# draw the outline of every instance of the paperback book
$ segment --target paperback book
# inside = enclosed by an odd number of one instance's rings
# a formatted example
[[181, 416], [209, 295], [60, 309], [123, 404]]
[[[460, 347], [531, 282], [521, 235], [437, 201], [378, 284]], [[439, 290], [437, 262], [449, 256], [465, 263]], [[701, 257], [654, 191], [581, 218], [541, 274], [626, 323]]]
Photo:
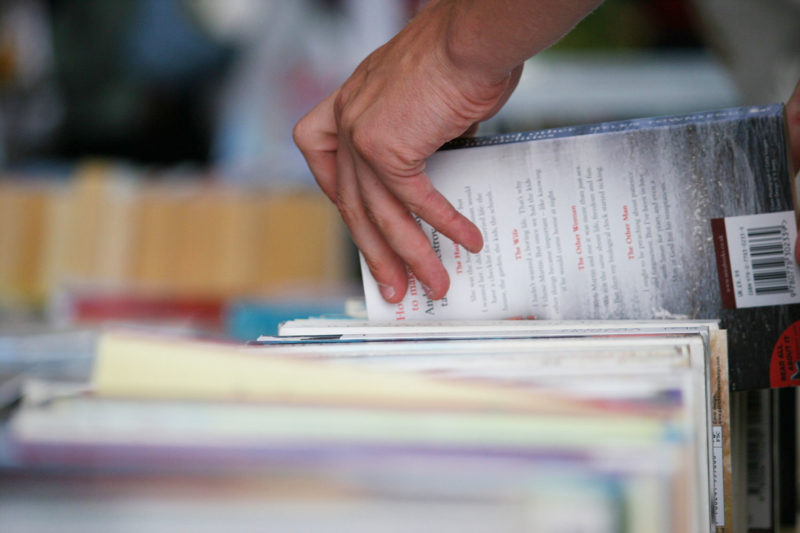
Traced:
[[[465, 531], [458, 507], [470, 510], [470, 531], [707, 532], [731, 524], [725, 519], [723, 469], [718, 470], [717, 431], [712, 410], [712, 356], [714, 340], [722, 333], [710, 322], [681, 331], [639, 335], [592, 328], [566, 335], [530, 333], [523, 337], [449, 338], [362, 339], [358, 341], [273, 343], [243, 346], [136, 333], [108, 333], [100, 338], [90, 391], [66, 391], [52, 383], [28, 383], [22, 405], [8, 422], [6, 447], [10, 470], [26, 468], [34, 480], [37, 469], [89, 472], [95, 481], [114, 473], [144, 480], [156, 476], [209, 481], [220, 493], [218, 480], [238, 476], [271, 484], [257, 495], [262, 523], [273, 529], [317, 530], [310, 521], [316, 504], [328, 509], [328, 530], [373, 531], [388, 522], [394, 531]], [[79, 493], [64, 509], [92, 511], [97, 501], [85, 502]], [[390, 508], [411, 503], [414, 511], [403, 515], [385, 513]], [[216, 505], [220, 498], [205, 496], [202, 505]], [[25, 516], [28, 525], [39, 518]], [[283, 513], [271, 512], [280, 503]]]
[[473, 255], [420, 221], [450, 276], [451, 288], [442, 300], [429, 300], [411, 274], [405, 299], [396, 305], [383, 302], [374, 279], [362, 263], [365, 295], [370, 321], [471, 320], [529, 317], [548, 319], [720, 319], [730, 338], [730, 377], [733, 390], [798, 385], [798, 331], [791, 325], [800, 318], [800, 271], [792, 258], [796, 227], [783, 107], [779, 104], [673, 116], [617, 122], [454, 141], [429, 159], [426, 169], [435, 186], [482, 231], [485, 243], [482, 252]]

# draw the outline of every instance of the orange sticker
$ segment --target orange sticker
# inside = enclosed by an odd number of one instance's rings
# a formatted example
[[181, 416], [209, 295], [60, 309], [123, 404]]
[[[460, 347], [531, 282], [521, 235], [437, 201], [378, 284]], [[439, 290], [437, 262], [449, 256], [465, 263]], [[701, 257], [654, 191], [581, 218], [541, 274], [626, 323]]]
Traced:
[[788, 327], [780, 336], [773, 350], [770, 367], [770, 387], [779, 387], [796, 386], [800, 385], [800, 321], [797, 321]]

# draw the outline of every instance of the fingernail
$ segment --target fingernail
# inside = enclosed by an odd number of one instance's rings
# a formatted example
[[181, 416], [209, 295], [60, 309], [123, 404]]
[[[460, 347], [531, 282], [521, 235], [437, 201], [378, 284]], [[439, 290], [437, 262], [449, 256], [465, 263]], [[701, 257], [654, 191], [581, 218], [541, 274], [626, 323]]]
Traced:
[[395, 293], [395, 289], [390, 285], [378, 283], [379, 289], [384, 299], [388, 300], [394, 297]]

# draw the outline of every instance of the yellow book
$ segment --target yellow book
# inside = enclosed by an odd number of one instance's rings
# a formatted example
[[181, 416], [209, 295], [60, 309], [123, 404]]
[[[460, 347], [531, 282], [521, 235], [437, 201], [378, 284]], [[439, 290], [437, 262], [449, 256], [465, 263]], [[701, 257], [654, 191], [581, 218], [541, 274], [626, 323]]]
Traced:
[[45, 253], [43, 243], [46, 232], [48, 215], [54, 196], [50, 189], [42, 184], [6, 181], [0, 183], [0, 299], [6, 303], [37, 304], [44, 300], [45, 288], [42, 276], [42, 266]]
[[123, 170], [102, 162], [90, 162], [78, 167], [74, 180], [57, 191], [47, 223], [46, 250], [44, 264], [46, 283], [50, 291], [64, 285], [77, 284], [110, 287], [124, 286], [131, 277], [133, 270], [132, 255], [140, 213], [136, 183]]
[[345, 279], [346, 259], [345, 235], [339, 215], [327, 199], [320, 194], [290, 193], [271, 195], [265, 193], [261, 198], [258, 225], [262, 232], [258, 245], [260, 256], [258, 260], [259, 275], [255, 281], [259, 289], [275, 289], [289, 284], [302, 285], [311, 282], [330, 282]]
[[582, 413], [588, 415], [603, 409], [569, 397], [554, 403], [552, 393], [473, 382], [446, 381], [422, 374], [385, 372], [331, 363], [324, 360], [295, 358], [277, 349], [189, 340], [122, 332], [107, 332], [100, 339], [92, 380], [93, 389], [98, 396], [115, 397], [208, 400], [253, 401], [292, 404], [356, 405], [407, 408], [421, 407], [493, 410], [547, 413]]

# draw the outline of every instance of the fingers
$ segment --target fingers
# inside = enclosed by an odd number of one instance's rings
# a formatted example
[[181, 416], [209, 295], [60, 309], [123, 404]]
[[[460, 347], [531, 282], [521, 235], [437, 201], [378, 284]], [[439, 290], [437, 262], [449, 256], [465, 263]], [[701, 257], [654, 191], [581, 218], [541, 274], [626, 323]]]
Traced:
[[[364, 89], [365, 70], [357, 70], [351, 79], [306, 115], [295, 127], [294, 138], [321, 189], [338, 208], [385, 299], [391, 303], [400, 301], [405, 294], [408, 281], [407, 266], [425, 288], [429, 297], [436, 299], [444, 297], [449, 287], [449, 277], [434, 249], [413, 215], [417, 215], [443, 235], [472, 252], [478, 252], [484, 245], [480, 230], [456, 209], [436, 190], [423, 170], [425, 157], [435, 150], [436, 141], [419, 140], [417, 136], [397, 142], [393, 121], [373, 111], [374, 100], [383, 93], [378, 90], [385, 85], [370, 85], [370, 90]], [[518, 78], [517, 72], [509, 77], [509, 95]], [[448, 138], [452, 133], [436, 133], [433, 137]], [[463, 131], [469, 124], [448, 125]]]
[[333, 112], [333, 103], [338, 93], [337, 90], [314, 108], [298, 122], [293, 131], [293, 139], [303, 155], [314, 177], [321, 189], [332, 202], [336, 203], [336, 173], [338, 142], [337, 126]]
[[483, 240], [479, 229], [468, 219], [456, 210], [448, 200], [434, 187], [426, 174], [422, 172], [415, 176], [409, 177], [385, 177], [384, 182], [388, 185], [392, 192], [405, 207], [425, 221], [438, 231], [473, 253], [479, 252], [483, 246]]
[[293, 137], [320, 188], [337, 207], [356, 245], [362, 252], [373, 276], [378, 283], [384, 298], [392, 304], [401, 300], [406, 291], [407, 275], [403, 262], [394, 252], [367, 215], [362, 205], [362, 201], [352, 159], [348, 149], [341, 149], [334, 111], [334, 104], [339, 90], [320, 103], [298, 122], [293, 131]]
[[369, 165], [354, 155], [355, 168], [358, 175], [362, 202], [366, 209], [367, 216], [384, 238], [390, 247], [409, 268], [423, 286], [427, 295], [433, 299], [444, 297], [449, 287], [449, 277], [428, 238], [410, 212], [380, 180]]
[[[449, 277], [431, 243], [412, 215], [416, 215], [442, 234], [472, 252], [479, 252], [483, 245], [483, 239], [479, 229], [455, 208], [433, 185], [422, 169], [425, 161], [415, 162], [413, 158], [393, 157], [379, 157], [383, 153], [380, 148], [391, 144], [381, 137], [381, 128], [369, 128], [366, 130], [379, 132], [366, 139], [360, 132], [350, 136], [351, 157], [363, 203], [369, 217], [394, 251], [420, 281], [429, 297], [435, 299], [444, 297], [449, 287]], [[410, 170], [410, 174], [399, 174], [386, 166], [384, 162], [393, 160], [405, 161], [404, 166]]]
[[400, 301], [406, 292], [408, 275], [405, 264], [429, 290], [429, 296], [437, 298], [445, 295], [450, 279], [423, 232], [405, 208], [379, 182], [368, 165], [346, 145], [342, 144], [334, 110], [337, 93], [333, 93], [299, 121], [293, 132], [294, 140], [303, 154], [320, 188], [337, 207], [356, 245], [360, 249], [373, 276], [378, 283], [384, 298], [391, 303]]
[[337, 175], [337, 183], [335, 195], [335, 202], [355, 244], [361, 251], [368, 266], [379, 287], [384, 299], [391, 303], [401, 301], [407, 289], [407, 273], [402, 259], [398, 256], [371, 219], [365, 208], [354, 160], [350, 151], [343, 149], [338, 152], [336, 169]]

